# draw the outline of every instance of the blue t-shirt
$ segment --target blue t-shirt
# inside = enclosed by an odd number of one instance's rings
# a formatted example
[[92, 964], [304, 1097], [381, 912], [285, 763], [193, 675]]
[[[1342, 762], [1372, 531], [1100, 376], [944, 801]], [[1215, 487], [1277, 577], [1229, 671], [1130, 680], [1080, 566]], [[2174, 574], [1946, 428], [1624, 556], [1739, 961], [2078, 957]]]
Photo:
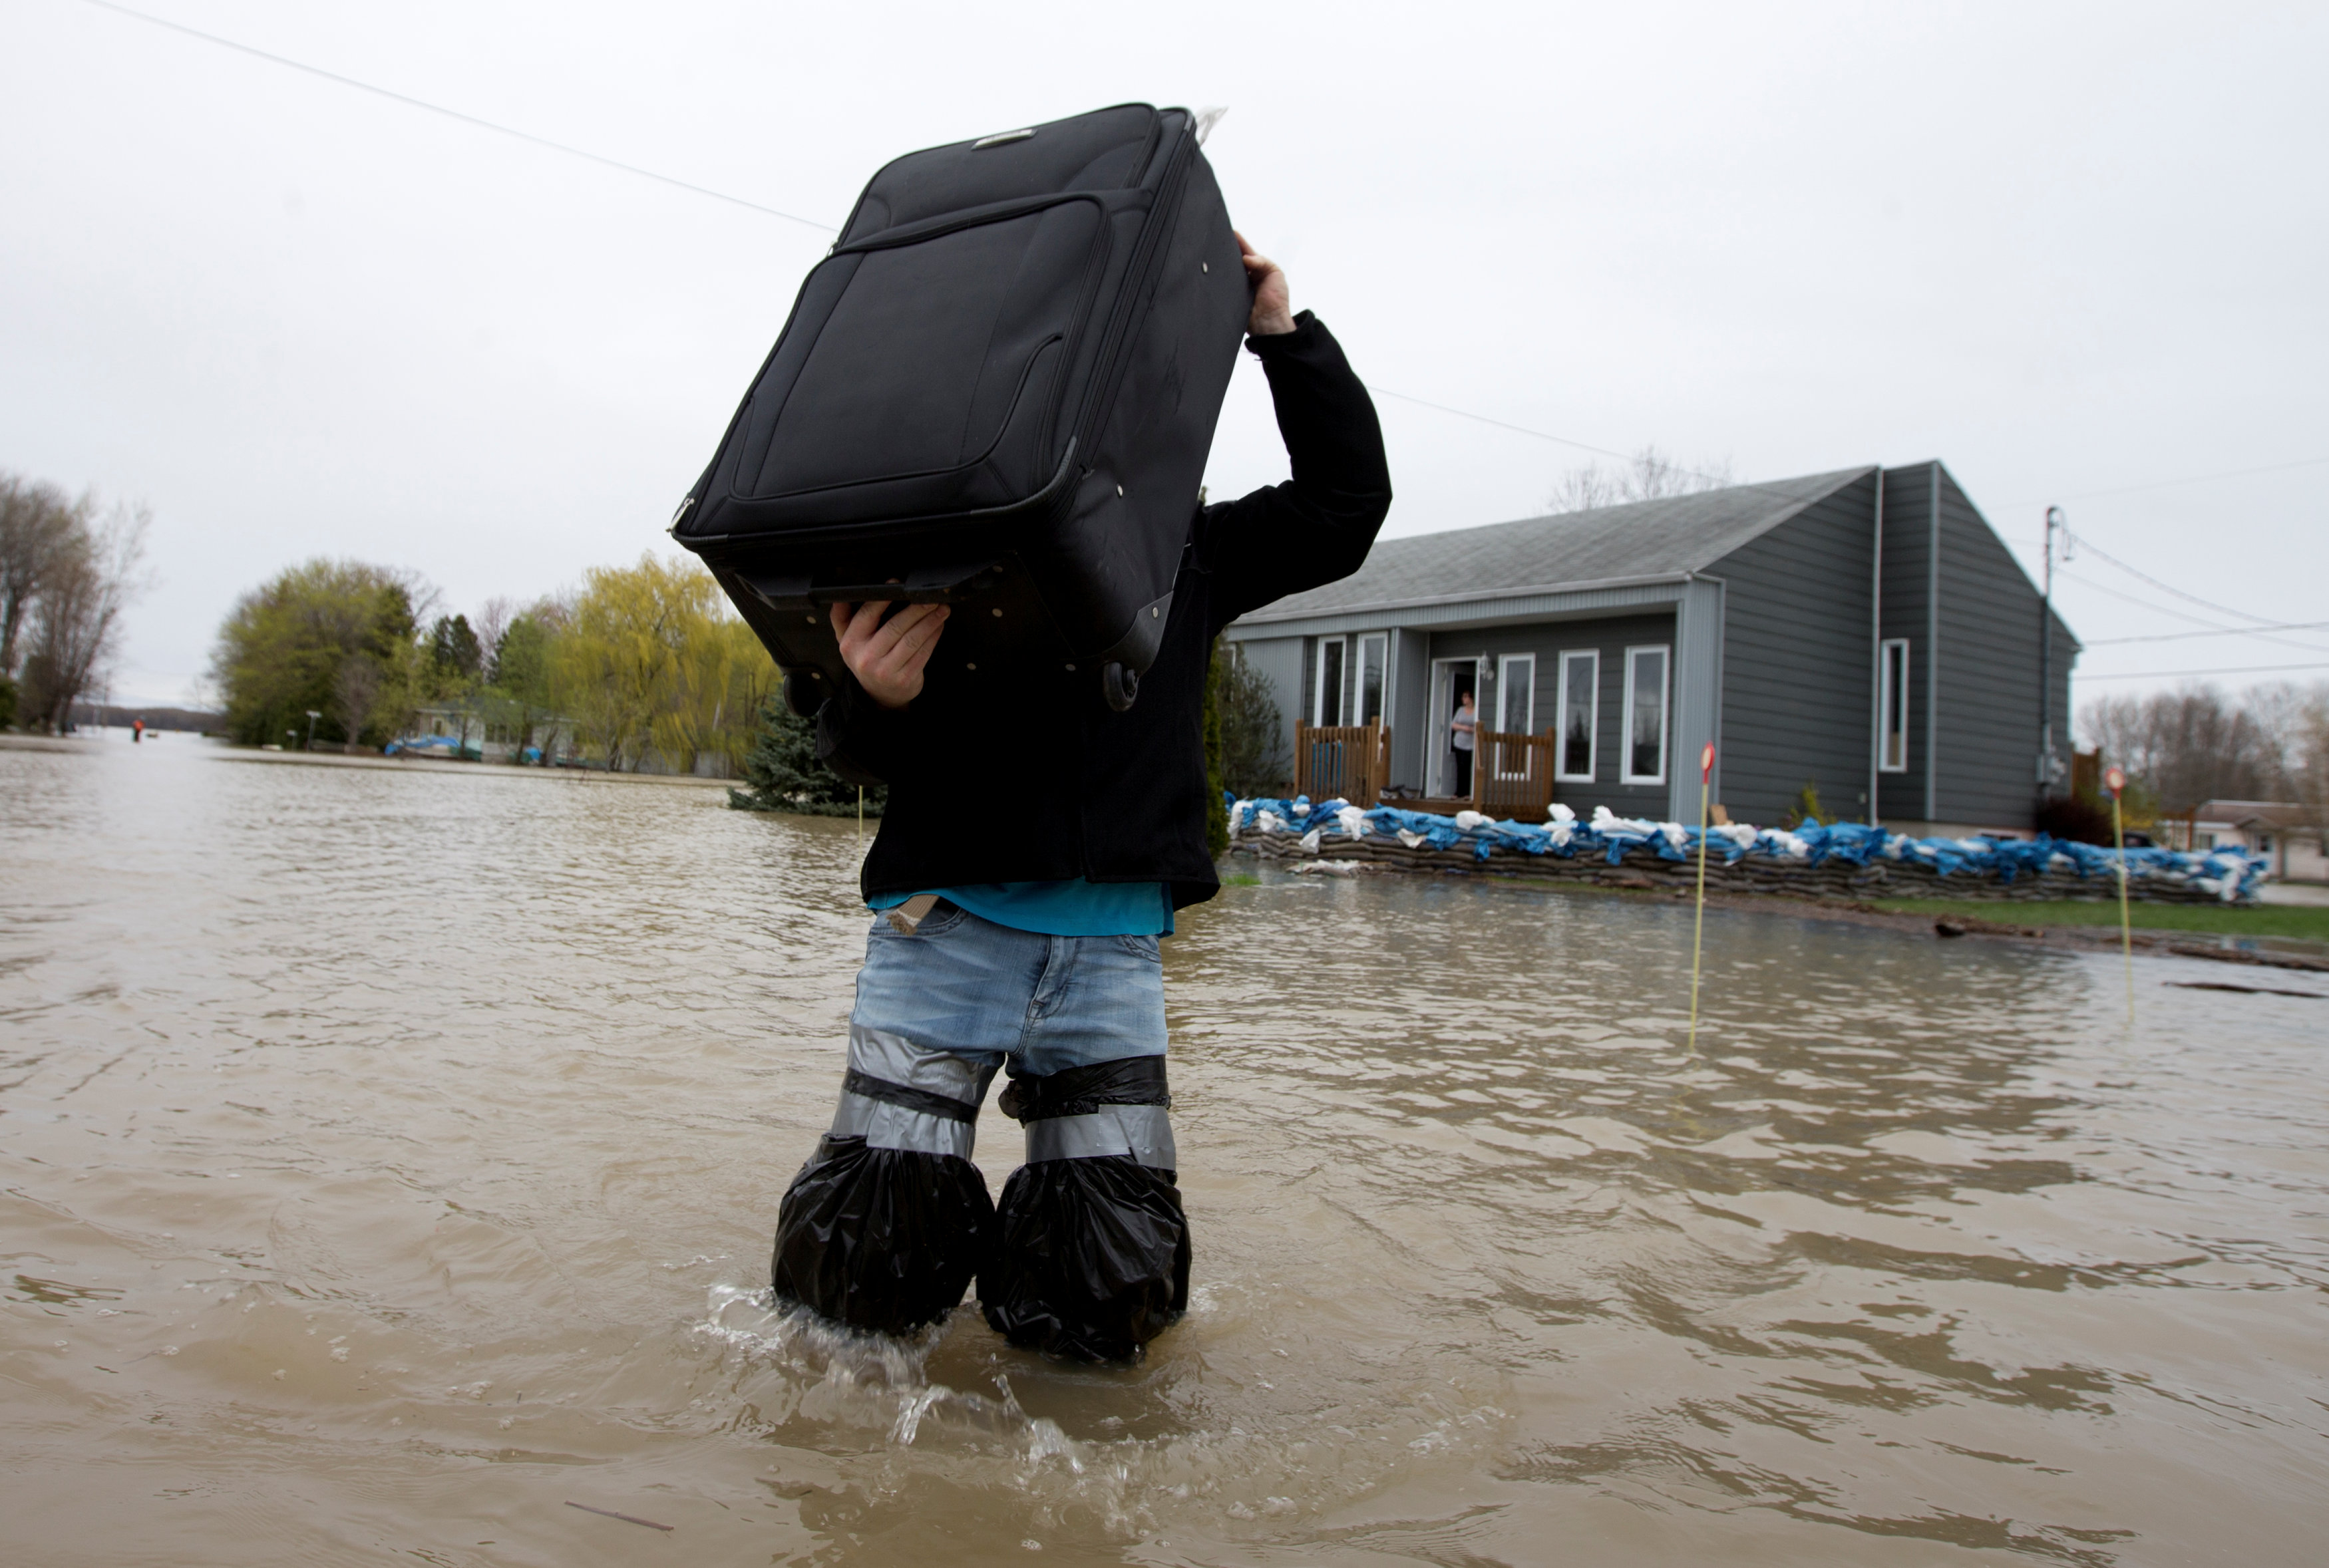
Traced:
[[[1079, 878], [1071, 880], [1025, 881], [923, 889], [995, 925], [1042, 934], [1076, 936], [1171, 934], [1175, 927], [1169, 887], [1164, 883], [1142, 882], [1096, 884]], [[868, 900], [868, 906], [876, 911], [895, 907], [919, 894], [881, 894]]]

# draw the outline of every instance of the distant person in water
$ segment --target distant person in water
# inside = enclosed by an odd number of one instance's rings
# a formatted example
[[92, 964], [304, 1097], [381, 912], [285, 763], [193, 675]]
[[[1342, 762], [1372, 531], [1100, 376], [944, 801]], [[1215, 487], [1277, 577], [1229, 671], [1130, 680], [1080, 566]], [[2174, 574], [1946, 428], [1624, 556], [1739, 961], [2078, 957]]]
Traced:
[[[946, 1317], [975, 1272], [985, 1320], [1016, 1345], [1089, 1359], [1131, 1357], [1186, 1309], [1191, 1256], [1165, 1084], [1166, 1020], [1159, 938], [1174, 932], [1175, 909], [1212, 897], [1219, 885], [1205, 826], [1224, 806], [1206, 783], [1201, 713], [1213, 640], [1234, 616], [1358, 569], [1391, 500], [1381, 431], [1368, 394], [1323, 323], [1292, 312], [1284, 272], [1246, 245], [1249, 347], [1267, 376], [1294, 477], [1237, 500], [1193, 507], [1160, 650], [1129, 712], [1089, 702], [1031, 704], [1024, 715], [966, 710], [926, 698], [924, 675], [949, 615], [942, 604], [834, 604], [831, 617], [851, 679], [816, 714], [817, 755], [852, 782], [887, 784], [889, 802], [860, 878], [874, 916], [857, 986], [839, 1113], [781, 1203], [772, 1269], [775, 1295], [858, 1329], [905, 1332]], [[1026, 1158], [995, 1206], [970, 1156], [978, 1110], [998, 1069], [1011, 1075], [999, 1108], [1025, 1125]]]

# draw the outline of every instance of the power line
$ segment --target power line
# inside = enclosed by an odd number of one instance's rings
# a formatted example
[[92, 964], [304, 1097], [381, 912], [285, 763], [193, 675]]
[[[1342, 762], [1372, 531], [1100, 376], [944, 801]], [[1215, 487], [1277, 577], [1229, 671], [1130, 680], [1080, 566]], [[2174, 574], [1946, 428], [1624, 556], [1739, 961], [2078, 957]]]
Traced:
[[2004, 503], [2009, 507], [2100, 498], [2218, 480], [2280, 472], [2329, 463], [2329, 457], [2316, 457], [2273, 465], [2156, 481], [2098, 491], [2025, 500]]
[[2157, 634], [2087, 641], [2080, 645], [2086, 649], [2129, 643], [2160, 642], [2226, 635], [2249, 635], [2263, 632], [2329, 630], [2329, 622], [2286, 623], [2260, 628], [2227, 628], [2213, 630]]
[[2152, 586], [2205, 608], [2254, 621], [2266, 622], [2269, 618], [2203, 599], [2148, 575], [2111, 555], [2080, 535], [2070, 535], [2076, 544], [2087, 548], [2089, 552]]
[[[1422, 399], [1366, 382], [1369, 391], [1529, 437], [1573, 447], [1624, 462], [1633, 461], [1630, 455]], [[1687, 470], [1678, 470], [1698, 478], [1720, 477]]]
[[2317, 645], [2295, 642], [2271, 635], [2263, 628], [2223, 626], [2183, 611], [2154, 604], [2088, 578], [2065, 568], [2057, 567], [2060, 575], [2089, 588], [2155, 613], [2183, 620], [2215, 633], [2258, 636], [2266, 641], [2299, 651], [2325, 653], [2329, 651]]
[[2071, 571], [2066, 567], [2057, 566], [2056, 570], [2060, 577], [2098, 592], [2155, 613], [2183, 620], [2213, 631], [2232, 631], [2244, 629], [2221, 626], [2183, 611], [2155, 605]]
[[2315, 662], [2269, 666], [2230, 667], [2211, 669], [2115, 672], [2107, 674], [2079, 673], [2075, 679], [2081, 681], [2100, 681], [2131, 679], [2157, 679], [2238, 674], [2267, 673], [2329, 669], [2329, 663]]
[[837, 228], [711, 188], [329, 70], [114, 3], [110, 0], [84, 0], [85, 4], [292, 70], [609, 168], [828, 233], [838, 233]]

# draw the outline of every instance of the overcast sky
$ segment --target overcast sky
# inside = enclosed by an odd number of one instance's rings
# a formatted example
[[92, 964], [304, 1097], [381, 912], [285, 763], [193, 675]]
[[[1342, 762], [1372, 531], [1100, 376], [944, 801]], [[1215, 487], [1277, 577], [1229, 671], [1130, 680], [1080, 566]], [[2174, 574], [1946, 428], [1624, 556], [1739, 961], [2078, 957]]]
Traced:
[[[138, 0], [154, 15], [820, 222], [838, 224], [870, 173], [896, 153], [1130, 99], [1231, 108], [1208, 146], [1235, 216], [1378, 387], [1611, 450], [1649, 444], [1750, 479], [1939, 456], [2031, 566], [2049, 500], [2098, 548], [2184, 593], [2269, 621], [2327, 621], [2329, 257], [2329, 7], [2093, 5], [1254, 6], [639, 5]], [[237, 594], [319, 552], [416, 568], [457, 608], [554, 590], [649, 549], [709, 453], [829, 234], [528, 145], [73, 0], [0, 0], [0, 468], [151, 504], [156, 587], [136, 607], [114, 690], [126, 701], [183, 700]], [[1388, 530], [1407, 535], [1532, 515], [1585, 451], [1380, 396], [1399, 498]], [[2329, 632], [2099, 644], [2081, 660], [2079, 698], [2167, 683], [2108, 674], [2306, 665], [2222, 681], [2329, 676]], [[2089, 643], [2238, 623], [2084, 553], [2057, 585], [2067, 618]], [[1208, 474], [1216, 496], [1283, 476], [1265, 390], [1249, 366], [1234, 383]]]

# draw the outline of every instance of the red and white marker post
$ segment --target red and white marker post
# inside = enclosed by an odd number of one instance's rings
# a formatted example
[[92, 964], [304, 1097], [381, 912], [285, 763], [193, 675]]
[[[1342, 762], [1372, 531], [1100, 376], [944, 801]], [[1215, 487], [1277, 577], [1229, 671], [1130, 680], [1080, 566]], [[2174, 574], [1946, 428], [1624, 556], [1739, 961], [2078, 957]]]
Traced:
[[2117, 854], [2122, 910], [2123, 953], [2126, 964], [2128, 1020], [2131, 1030], [2135, 1023], [2135, 985], [2131, 952], [2131, 918], [2128, 887], [2129, 876], [2121, 812], [2121, 795], [2127, 780], [2123, 770], [2115, 765], [2105, 772], [2104, 782], [2112, 798], [2115, 847]]
[[1688, 1050], [1694, 1056], [1698, 1016], [1703, 922], [1703, 907], [1710, 803], [1711, 772], [1717, 753], [1713, 742], [1707, 742], [1702, 752], [1702, 805], [1698, 859]]

